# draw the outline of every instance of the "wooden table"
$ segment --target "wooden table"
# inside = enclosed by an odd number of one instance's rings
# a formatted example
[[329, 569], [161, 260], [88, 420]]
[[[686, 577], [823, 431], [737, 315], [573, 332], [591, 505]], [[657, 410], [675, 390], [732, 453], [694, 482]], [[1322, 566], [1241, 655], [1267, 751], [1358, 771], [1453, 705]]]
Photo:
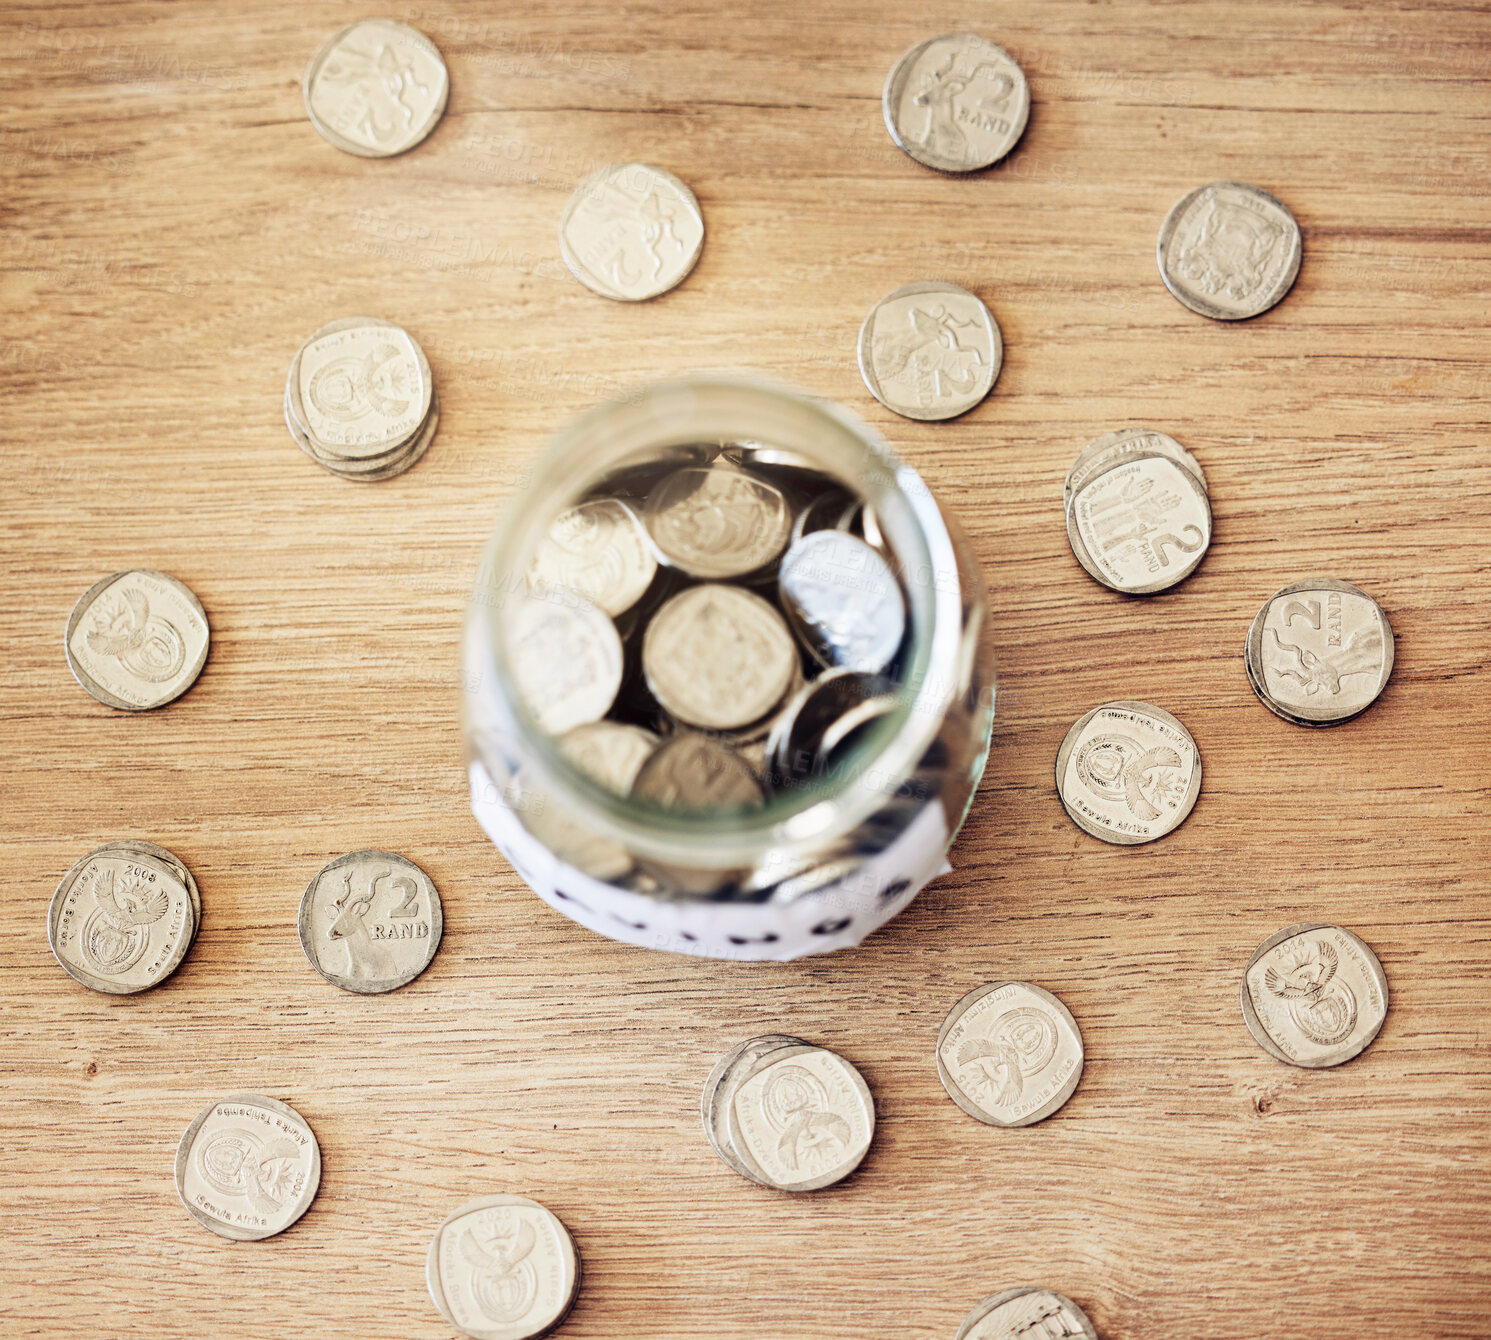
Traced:
[[[1488, 989], [1488, 374], [1491, 14], [1462, 4], [995, 3], [983, 6], [569, 4], [395, 8], [437, 40], [451, 68], [450, 108], [430, 140], [403, 159], [367, 162], [333, 151], [306, 122], [298, 81], [314, 47], [366, 5], [221, 3], [9, 6], [3, 30], [3, 332], [4, 880], [0, 912], [0, 1332], [7, 1336], [447, 1336], [423, 1286], [426, 1243], [450, 1208], [495, 1189], [538, 1196], [568, 1223], [585, 1253], [585, 1284], [565, 1337], [949, 1337], [977, 1299], [1011, 1283], [1044, 1282], [1079, 1299], [1106, 1340], [1491, 1335]], [[859, 950], [783, 966], [724, 965], [620, 947], [576, 928], [530, 896], [469, 815], [458, 722], [457, 641], [482, 539], [552, 429], [595, 401], [659, 375], [721, 365], [763, 370], [850, 405], [918, 467], [970, 532], [989, 579], [1002, 685], [992, 763], [948, 875]], [[781, 1029], [834, 1044], [863, 1068], [879, 1103], [876, 1147], [851, 1182], [815, 1196], [772, 1195], [727, 1172], [700, 1135], [697, 1093], [716, 1055], [742, 1035]], [[370, 487], [324, 475], [293, 447], [280, 416], [284, 369], [311, 329], [346, 313], [380, 314], [414, 331], [435, 366], [444, 413], [429, 457], [404, 478]], [[1170, 430], [1205, 463], [1218, 536], [1200, 572], [1165, 596], [1128, 601], [1090, 582], [1068, 552], [1059, 497], [1064, 471], [1086, 440], [1128, 422]], [[132, 834], [169, 846], [198, 876], [206, 921], [184, 968], [148, 995], [109, 999], [75, 985], [48, 954], [44, 909], [57, 878], [91, 845]], [[1393, 682], [1367, 715], [1335, 731], [1298, 730], [1264, 711], [1244, 680], [1243, 633], [1267, 593], [1311, 572], [1353, 580], [1383, 600], [1399, 636]], [[969, 987], [1008, 975], [1056, 990], [1082, 1023], [1088, 1066], [1072, 1102], [1040, 1127], [1000, 1132], [965, 1118], [940, 1089], [931, 1053], [942, 1015]], [[202, 1231], [176, 1201], [172, 1151], [189, 1119], [211, 1098], [248, 1089], [292, 1101], [320, 1135], [325, 1179], [312, 1211], [282, 1238], [235, 1246]], [[1304, 918], [1344, 923], [1374, 946], [1392, 982], [1391, 1014], [1370, 1051], [1338, 1071], [1292, 1070], [1256, 1047], [1238, 1016], [1240, 971], [1266, 934]], [[1078, 832], [1052, 794], [1052, 756], [1077, 715], [1115, 696], [1155, 701], [1186, 721], [1205, 755], [1205, 794], [1183, 829], [1152, 847], [1113, 849]], [[405, 851], [433, 873], [446, 903], [446, 940], [430, 972], [388, 998], [343, 994], [309, 970], [294, 933], [299, 893], [324, 860], [369, 844]], [[888, 142], [878, 100], [891, 62], [922, 37], [971, 25], [1007, 46], [1031, 76], [1030, 128], [1005, 166], [963, 180], [924, 171]], [[853, 362], [858, 323], [877, 297], [912, 278], [949, 278], [981, 293], [1004, 327], [1005, 368], [988, 403], [952, 424], [902, 421], [869, 398]], [[70, 679], [60, 643], [72, 602], [98, 576], [134, 564], [169, 570], [199, 593], [213, 624], [210, 663], [186, 698], [138, 717], [100, 707]], [[651, 159], [693, 185], [708, 220], [703, 260], [681, 289], [642, 307], [601, 301], [563, 271], [555, 224], [574, 183], [595, 164]], [[1173, 200], [1218, 176], [1257, 182], [1289, 203], [1306, 236], [1301, 277], [1284, 304], [1252, 323], [1214, 324], [1185, 311], [1158, 282], [1153, 241]]]

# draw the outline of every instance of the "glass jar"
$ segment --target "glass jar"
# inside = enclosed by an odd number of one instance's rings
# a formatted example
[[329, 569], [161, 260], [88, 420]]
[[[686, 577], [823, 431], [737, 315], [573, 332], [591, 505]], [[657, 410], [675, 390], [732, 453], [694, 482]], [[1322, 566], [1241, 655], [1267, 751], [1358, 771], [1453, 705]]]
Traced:
[[[464, 647], [463, 684], [473, 810], [487, 832], [529, 886], [556, 910], [601, 934], [638, 945], [729, 959], [784, 959], [851, 946], [905, 907], [930, 879], [947, 870], [946, 853], [967, 812], [988, 756], [994, 708], [993, 659], [986, 628], [987, 594], [966, 541], [916, 474], [872, 430], [839, 407], [763, 381], [695, 375], [658, 385], [588, 412], [556, 435], [491, 535], [471, 596]], [[906, 614], [894, 707], [857, 734], [851, 755], [773, 795], [762, 806], [719, 813], [670, 810], [609, 789], [573, 764], [536, 718], [515, 674], [509, 631], [517, 608], [534, 599], [529, 572], [552, 523], [604, 480], [651, 479], [663, 468], [710, 462], [721, 454], [764, 471], [820, 471], [862, 501], [873, 534], [900, 582]]]

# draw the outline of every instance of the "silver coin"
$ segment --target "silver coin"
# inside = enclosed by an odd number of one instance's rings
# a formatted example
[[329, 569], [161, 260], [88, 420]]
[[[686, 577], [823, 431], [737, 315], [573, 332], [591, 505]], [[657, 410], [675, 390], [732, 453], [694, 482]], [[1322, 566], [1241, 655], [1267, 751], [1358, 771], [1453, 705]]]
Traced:
[[1190, 310], [1216, 320], [1238, 320], [1256, 316], [1276, 305], [1292, 287], [1300, 268], [1302, 249], [1300, 229], [1286, 205], [1253, 185], [1221, 180], [1193, 190], [1172, 207], [1159, 232], [1156, 255], [1162, 280], [1173, 295]]
[[64, 645], [68, 665], [79, 684], [98, 701], [119, 710], [147, 710], [163, 706], [185, 693], [200, 675], [209, 652], [210, 632], [204, 609], [193, 593], [180, 581], [164, 573], [144, 568], [117, 572], [96, 582], [76, 601], [65, 630]]
[[362, 994], [381, 994], [404, 986], [427, 969], [438, 949], [443, 929], [443, 914], [438, 892], [426, 872], [406, 858], [379, 849], [357, 851], [328, 862], [309, 883], [300, 902], [298, 928], [301, 947], [312, 967], [335, 986]]
[[1157, 455], [1170, 459], [1190, 473], [1205, 492], [1208, 488], [1205, 473], [1198, 459], [1167, 434], [1151, 429], [1140, 428], [1119, 430], [1102, 435], [1084, 447], [1068, 472], [1063, 491], [1063, 508], [1069, 508], [1073, 493], [1099, 474], [1132, 457]]
[[703, 246], [704, 224], [698, 201], [688, 186], [668, 171], [639, 162], [605, 166], [585, 179], [570, 197], [560, 222], [559, 239], [564, 262], [578, 280], [597, 294], [619, 301], [640, 301], [655, 297], [679, 285], [695, 266]]
[[642, 765], [659, 745], [658, 736], [642, 727], [609, 721], [601, 721], [577, 727], [560, 737], [558, 744], [561, 753], [571, 764], [601, 785], [621, 796], [629, 794]]
[[1243, 976], [1240, 995], [1243, 1020], [1257, 1043], [1278, 1060], [1306, 1068], [1334, 1067], [1356, 1057], [1374, 1040], [1386, 1019], [1389, 997], [1386, 975], [1373, 950], [1350, 931], [1325, 923], [1302, 923], [1279, 931], [1265, 940], [1253, 954]]
[[897, 655], [905, 633], [905, 603], [898, 583], [886, 560], [866, 542], [838, 529], [817, 531], [801, 538], [782, 558], [777, 581], [783, 608], [809, 651], [825, 668], [843, 667], [875, 675], [884, 670]]
[[766, 1185], [741, 1159], [729, 1142], [727, 1114], [729, 1097], [735, 1081], [750, 1070], [765, 1055], [785, 1047], [809, 1045], [790, 1035], [768, 1034], [736, 1044], [721, 1057], [707, 1079], [701, 1095], [701, 1115], [707, 1140], [714, 1151], [731, 1169], [749, 1180]]
[[732, 730], [759, 721], [781, 702], [798, 671], [798, 651], [783, 617], [763, 599], [738, 587], [710, 583], [689, 588], [667, 600], [647, 626], [642, 642], [642, 667], [649, 688], [663, 708], [683, 723], [707, 730]]
[[1156, 840], [1174, 830], [1189, 815], [1200, 792], [1202, 770], [1199, 750], [1187, 729], [1170, 713], [1138, 701], [1114, 701], [1089, 711], [1072, 726], [1058, 750], [1055, 773], [1058, 794], [1071, 819], [1086, 832], [1116, 845], [1132, 845]]
[[629, 850], [617, 841], [598, 832], [581, 817], [557, 802], [529, 767], [521, 767], [504, 791], [502, 800], [525, 829], [555, 857], [591, 877], [608, 882], [620, 881], [632, 871], [635, 863]]
[[840, 761], [837, 756], [858, 730], [896, 711], [901, 701], [893, 684], [882, 677], [842, 668], [826, 671], [797, 691], [774, 723], [765, 748], [773, 787], [780, 790], [818, 780], [832, 773]]
[[304, 101], [312, 125], [333, 146], [360, 157], [379, 158], [395, 156], [414, 147], [430, 134], [444, 112], [449, 93], [448, 70], [433, 43], [417, 30], [391, 19], [366, 19], [341, 30], [325, 42], [312, 59], [301, 82]]
[[985, 304], [975, 295], [957, 285], [936, 281], [924, 281], [903, 286], [880, 300], [866, 317], [859, 335], [858, 358], [862, 379], [875, 398], [892, 411], [915, 420], [945, 420], [961, 415], [980, 403], [992, 388], [1002, 365], [1002, 340], [999, 326]]
[[436, 434], [439, 422], [439, 396], [433, 394], [429, 413], [416, 436], [389, 453], [368, 461], [353, 463], [325, 452], [308, 439], [301, 428], [294, 420], [287, 402], [286, 419], [293, 438], [302, 451], [326, 470], [343, 478], [360, 482], [377, 482], [398, 476], [410, 469], [423, 457]]
[[717, 466], [677, 470], [660, 481], [648, 495], [644, 508], [644, 524], [665, 561], [690, 575], [706, 580], [746, 575], [762, 568], [780, 555], [790, 535], [792, 517], [784, 495], [776, 487], [737, 468]]
[[108, 852], [118, 852], [139, 856], [152, 857], [165, 863], [171, 868], [186, 887], [192, 904], [193, 914], [193, 940], [201, 928], [202, 906], [199, 889], [191, 872], [182, 861], [166, 849], [140, 839], [128, 839], [108, 842], [100, 845], [90, 855]]
[[682, 732], [664, 741], [638, 770], [631, 795], [661, 807], [679, 811], [727, 811], [753, 808], [763, 803], [764, 794], [753, 770], [735, 749], [717, 740], [692, 732]]
[[557, 1328], [573, 1306], [581, 1285], [582, 1263], [573, 1239], [558, 1217], [539, 1203], [523, 1196], [497, 1194], [474, 1199], [446, 1218], [436, 1231], [427, 1254], [426, 1279], [432, 1300], [444, 1319], [473, 1340], [536, 1340]]
[[847, 490], [834, 486], [818, 492], [796, 511], [793, 521], [789, 549], [805, 536], [825, 530], [847, 530], [855, 512], [861, 505]]
[[178, 968], [195, 938], [201, 902], [182, 862], [150, 844], [121, 841], [96, 848], [73, 865], [54, 891], [48, 910], [48, 943], [60, 966], [79, 983], [105, 994], [134, 994], [157, 986]]
[[175, 1185], [183, 1205], [198, 1222], [219, 1236], [238, 1241], [260, 1240], [285, 1231], [307, 1211], [319, 1186], [321, 1162], [318, 1142], [308, 1123], [289, 1105], [264, 1096], [241, 1093], [208, 1105], [190, 1124], [180, 1140], [175, 1161]]
[[593, 499], [568, 509], [553, 520], [531, 563], [528, 575], [529, 588], [536, 596], [553, 589], [572, 591], [614, 617], [632, 607], [648, 589], [657, 570], [657, 560], [645, 531], [632, 509], [617, 499]]
[[1005, 157], [1017, 143], [1027, 124], [1030, 103], [1028, 82], [1019, 65], [1006, 51], [986, 39], [970, 34], [948, 34], [922, 42], [905, 53], [890, 72], [881, 98], [885, 123], [894, 143], [911, 157], [926, 166], [946, 172], [961, 173], [983, 169]]
[[954, 1340], [1066, 1340], [1099, 1340], [1091, 1322], [1080, 1307], [1060, 1293], [1041, 1287], [1024, 1286], [1005, 1290], [983, 1300], [965, 1317]]
[[1016, 1127], [1042, 1121], [1062, 1107], [1077, 1087], [1083, 1068], [1084, 1053], [1080, 1029], [1067, 1007], [1051, 993], [1030, 983], [1008, 981], [982, 986], [968, 993], [952, 1008], [939, 1031], [936, 1050], [937, 1072], [945, 1089], [958, 1106], [977, 1119], [993, 1126]]
[[523, 596], [508, 601], [504, 628], [512, 671], [520, 695], [539, 726], [554, 736], [603, 718], [615, 700], [623, 675], [623, 648], [614, 623], [602, 610], [579, 598], [546, 600]]
[[1387, 614], [1374, 599], [1353, 585], [1332, 579], [1314, 578], [1288, 585], [1266, 600], [1250, 627], [1244, 655], [1249, 679], [1261, 701], [1279, 716], [1300, 725], [1327, 726], [1339, 724], [1367, 710], [1387, 684], [1394, 664], [1394, 636]]

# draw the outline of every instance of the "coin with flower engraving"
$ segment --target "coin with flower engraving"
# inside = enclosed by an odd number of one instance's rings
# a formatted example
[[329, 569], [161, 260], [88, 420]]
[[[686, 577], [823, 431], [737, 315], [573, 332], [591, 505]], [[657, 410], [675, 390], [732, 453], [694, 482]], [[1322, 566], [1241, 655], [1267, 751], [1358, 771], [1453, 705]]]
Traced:
[[306, 1120], [287, 1104], [259, 1095], [241, 1094], [211, 1104], [194, 1119], [181, 1138], [175, 1159], [175, 1184], [182, 1203], [194, 1219], [219, 1236], [238, 1241], [260, 1240], [285, 1231], [307, 1211], [319, 1186], [321, 1163], [318, 1141]]
[[1191, 191], [1172, 208], [1162, 224], [1157, 244], [1157, 259], [1162, 280], [1177, 300], [1194, 312], [1218, 320], [1238, 320], [1260, 315], [1281, 301], [1296, 280], [1302, 259], [1301, 230], [1284, 203], [1254, 185], [1220, 180]]
[[559, 1326], [572, 1307], [581, 1285], [582, 1266], [574, 1240], [557, 1216], [537, 1202], [519, 1195], [495, 1194], [472, 1200], [446, 1218], [436, 1230], [427, 1255], [426, 1279], [431, 1298], [444, 1320], [474, 1340], [537, 1340]]
[[857, 537], [834, 528], [807, 533], [788, 550], [779, 567], [778, 585], [783, 608], [810, 652], [824, 667], [843, 667], [874, 675], [884, 670], [896, 656], [905, 632], [905, 602], [891, 567], [876, 549]]
[[431, 133], [445, 108], [450, 90], [447, 68], [435, 45], [417, 30], [395, 20], [378, 18], [356, 22], [330, 37], [312, 58], [302, 81], [303, 99], [312, 125], [332, 145], [350, 154], [372, 158], [392, 157], [411, 149]]
[[1050, 1289], [1032, 1286], [1022, 1286], [1001, 1291], [977, 1304], [964, 1320], [954, 1340], [1066, 1340], [1098, 1340], [1097, 1334], [1085, 1312], [1070, 1299]]
[[1098, 475], [1131, 458], [1155, 455], [1168, 458], [1195, 478], [1203, 490], [1207, 490], [1206, 476], [1197, 458], [1172, 437], [1157, 430], [1141, 428], [1118, 430], [1104, 434], [1084, 447], [1068, 472], [1063, 491], [1063, 506], [1069, 510], [1074, 493]]
[[163, 706], [185, 693], [200, 675], [208, 655], [210, 634], [205, 611], [195, 596], [182, 582], [162, 572], [134, 568], [98, 580], [77, 601], [66, 625], [64, 647], [69, 667], [80, 685], [98, 701], [120, 710], [146, 710]]
[[521, 697], [540, 727], [554, 735], [603, 718], [616, 698], [623, 675], [623, 648], [614, 623], [601, 609], [566, 592], [564, 600], [521, 596], [510, 599], [504, 613], [504, 630], [512, 673]]
[[1382, 966], [1372, 949], [1350, 931], [1325, 923], [1303, 923], [1283, 929], [1263, 941], [1248, 963], [1240, 990], [1243, 1019], [1256, 1042], [1278, 1060], [1308, 1069], [1338, 1066], [1358, 1055], [1375, 1039], [1385, 1020], [1388, 1007], [1388, 983]]
[[922, 281], [901, 287], [880, 300], [866, 317], [859, 335], [858, 358], [862, 379], [875, 398], [892, 411], [915, 420], [946, 420], [967, 412], [988, 396], [1002, 366], [1002, 336], [992, 313], [977, 296], [953, 283]]
[[572, 194], [560, 221], [559, 238], [564, 262], [579, 281], [598, 294], [619, 301], [640, 301], [655, 297], [678, 285], [693, 270], [702, 249], [704, 223], [697, 199], [688, 186], [669, 171], [639, 162], [606, 166], [587, 177]]
[[739, 752], [720, 740], [693, 731], [680, 731], [659, 745], [637, 771], [631, 795], [668, 809], [683, 811], [724, 811], [754, 808], [764, 802], [764, 793], [754, 771]]
[[779, 557], [791, 532], [792, 516], [782, 491], [740, 468], [719, 465], [677, 470], [660, 481], [649, 494], [643, 510], [646, 527], [664, 560], [693, 577], [717, 579], [753, 573]]
[[891, 139], [909, 156], [926, 166], [949, 173], [975, 172], [1000, 160], [1012, 150], [1026, 127], [1030, 103], [1028, 82], [1021, 68], [1005, 50], [986, 39], [972, 34], [948, 34], [924, 41], [906, 52], [892, 69], [883, 90], [882, 111]]
[[650, 541], [636, 514], [623, 502], [610, 498], [589, 500], [564, 511], [552, 522], [531, 563], [528, 576], [529, 589], [539, 596], [552, 591], [572, 591], [614, 617], [632, 607], [649, 587], [658, 568]]

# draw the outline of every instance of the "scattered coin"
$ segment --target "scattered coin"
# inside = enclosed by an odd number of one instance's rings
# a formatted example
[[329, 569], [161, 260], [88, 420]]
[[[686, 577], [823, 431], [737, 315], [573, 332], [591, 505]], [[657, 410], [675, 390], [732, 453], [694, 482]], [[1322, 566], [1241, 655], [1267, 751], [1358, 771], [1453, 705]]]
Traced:
[[1002, 366], [1002, 339], [998, 324], [979, 297], [956, 285], [932, 280], [905, 285], [880, 300], [866, 317], [859, 335], [858, 360], [863, 381], [877, 400], [896, 413], [915, 420], [945, 420], [963, 414], [981, 402], [991, 390]]
[[1110, 843], [1130, 845], [1152, 841], [1172, 832], [1190, 813], [1199, 795], [1202, 771], [1201, 758], [1193, 738], [1179, 720], [1162, 710], [1140, 702], [1114, 701], [1091, 710], [1074, 724], [1061, 744], [1056, 761], [1056, 787], [1069, 816], [1083, 830]]
[[967, 1316], [958, 1331], [955, 1340], [1064, 1340], [1067, 1336], [1077, 1340], [1098, 1340], [1096, 1332], [1084, 1311], [1068, 1298], [1050, 1289], [1024, 1286], [1003, 1291], [981, 1301]]
[[936, 1053], [938, 1075], [949, 1095], [966, 1113], [987, 1124], [1004, 1127], [1027, 1126], [1053, 1115], [1075, 1091], [1083, 1069], [1084, 1052], [1080, 1031], [1071, 1013], [1059, 999], [1042, 988], [1029, 983], [1008, 981], [982, 986], [968, 993], [952, 1008], [939, 1031]]
[[362, 994], [381, 994], [404, 986], [427, 969], [438, 948], [443, 928], [442, 906], [434, 884], [420, 867], [403, 857], [380, 850], [360, 850], [330, 861], [309, 883], [300, 902], [298, 929], [301, 946], [312, 967], [335, 986]]
[[193, 593], [177, 579], [154, 570], [136, 569], [115, 573], [96, 582], [77, 600], [67, 624], [64, 642], [68, 665], [79, 684], [101, 703], [122, 710], [145, 710], [163, 706], [185, 693], [201, 674], [209, 651], [210, 633], [204, 609]]
[[905, 631], [905, 602], [895, 577], [885, 559], [864, 540], [835, 529], [816, 531], [804, 536], [788, 550], [779, 567], [778, 583], [782, 604], [806, 646], [824, 667], [845, 667], [873, 675], [884, 671], [898, 653]]
[[310, 1206], [319, 1185], [321, 1162], [318, 1142], [309, 1125], [293, 1108], [272, 1098], [243, 1093], [210, 1104], [190, 1123], [179, 1143], [175, 1163], [175, 1184], [183, 1205], [197, 1221], [221, 1237], [239, 1241], [261, 1240], [284, 1231], [299, 1219]]
[[439, 52], [430, 40], [413, 28], [391, 19], [366, 19], [341, 30], [325, 42], [308, 65], [302, 85], [305, 106], [313, 126], [330, 144], [352, 155], [374, 158], [391, 157], [413, 148], [430, 134], [444, 112], [449, 92], [448, 72]]
[[792, 517], [782, 492], [770, 484], [738, 468], [716, 466], [678, 470], [663, 478], [648, 495], [644, 510], [645, 525], [664, 560], [688, 574], [703, 579], [729, 578], [755, 572], [779, 557], [790, 535]]
[[1252, 621], [1245, 649], [1245, 663], [1250, 683], [1260, 700], [1275, 714], [1297, 725], [1323, 727], [1341, 724], [1366, 710], [1385, 688], [1394, 664], [1394, 636], [1387, 614], [1374, 599], [1355, 586], [1334, 579], [1314, 578], [1288, 585], [1269, 598]]
[[641, 301], [660, 295], [681, 283], [694, 267], [702, 249], [704, 225], [698, 201], [687, 185], [666, 170], [638, 162], [605, 167], [587, 177], [573, 193], [560, 220], [559, 237], [563, 260], [577, 279], [597, 294], [619, 301]]
[[1374, 952], [1359, 937], [1337, 926], [1321, 923], [1303, 923], [1281, 930], [1264, 941], [1249, 961], [1241, 987], [1241, 1008], [1246, 1025], [1257, 1043], [1277, 1059], [1306, 1069], [1337, 1066], [1357, 1056], [1375, 1039], [1385, 1020], [1389, 1000], [1386, 975]]
[[948, 34], [922, 42], [904, 54], [890, 72], [883, 93], [883, 114], [890, 136], [899, 148], [925, 166], [951, 173], [972, 172], [989, 166], [1008, 155], [1024, 131], [1029, 113], [1029, 87], [1022, 69], [1006, 51], [986, 39], [970, 34]]
[[577, 726], [600, 720], [611, 706], [621, 685], [624, 651], [613, 621], [595, 606], [576, 597], [562, 601], [519, 596], [507, 602], [506, 635], [512, 671], [519, 692], [540, 727], [551, 734], [561, 734]]
[[427, 1256], [427, 1284], [433, 1302], [446, 1322], [475, 1340], [536, 1340], [556, 1329], [571, 1309], [579, 1291], [582, 1271], [580, 1254], [571, 1236], [557, 1216], [543, 1206], [523, 1196], [498, 1194], [475, 1199], [448, 1216], [435, 1232]]
[[764, 802], [764, 793], [753, 769], [737, 751], [721, 741], [693, 732], [683, 731], [663, 742], [646, 760], [637, 773], [632, 789], [632, 795], [670, 810], [727, 811], [754, 808]]
[[1164, 283], [1177, 300], [1196, 313], [1218, 320], [1248, 319], [1274, 307], [1287, 293], [1298, 275], [1302, 252], [1300, 228], [1286, 206], [1268, 193], [1245, 183], [1218, 181], [1191, 191], [1170, 210], [1161, 228], [1157, 245], [1158, 266]]
[[645, 531], [634, 512], [622, 501], [610, 498], [590, 500], [568, 509], [554, 520], [529, 569], [529, 590], [540, 596], [549, 591], [573, 591], [614, 618], [632, 607], [646, 592], [657, 570], [657, 561]]

